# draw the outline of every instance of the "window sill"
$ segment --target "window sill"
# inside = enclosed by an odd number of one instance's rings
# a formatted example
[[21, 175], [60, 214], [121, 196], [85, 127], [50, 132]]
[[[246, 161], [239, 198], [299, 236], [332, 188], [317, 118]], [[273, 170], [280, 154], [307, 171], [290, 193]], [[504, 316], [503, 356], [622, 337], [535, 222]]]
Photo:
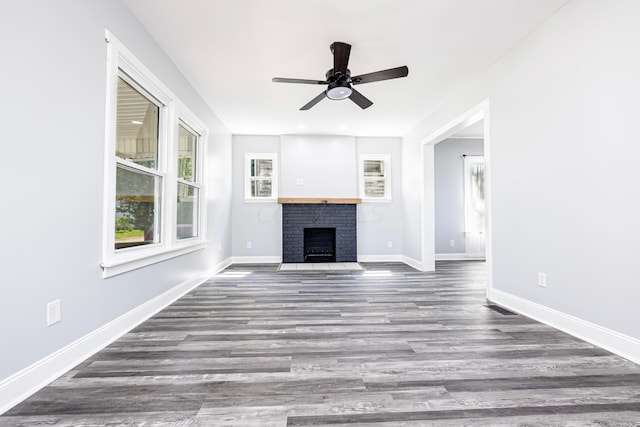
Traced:
[[244, 201], [246, 203], [277, 203], [279, 199], [275, 198], [245, 198]]
[[101, 266], [103, 270], [103, 278], [111, 277], [173, 258], [189, 253], [206, 248], [208, 241], [199, 241], [186, 244], [179, 244], [170, 249], [164, 249], [157, 250], [152, 253], [149, 252], [132, 254], [128, 256], [118, 257], [112, 260], [102, 262]]
[[392, 203], [393, 201], [392, 199], [388, 198], [362, 198], [362, 203]]

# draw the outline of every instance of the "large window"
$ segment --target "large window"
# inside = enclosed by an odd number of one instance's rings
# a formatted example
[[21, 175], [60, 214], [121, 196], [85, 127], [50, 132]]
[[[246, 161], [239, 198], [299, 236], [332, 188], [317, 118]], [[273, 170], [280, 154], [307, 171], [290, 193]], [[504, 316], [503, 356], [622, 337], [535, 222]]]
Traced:
[[366, 155], [364, 154], [360, 156], [360, 197], [365, 201], [382, 201], [387, 202], [391, 201], [391, 167], [390, 155]]
[[267, 153], [253, 154], [247, 153], [245, 156], [245, 200], [250, 201], [274, 201], [277, 197], [277, 162], [275, 153]]
[[116, 139], [115, 144], [116, 166], [115, 221], [114, 250], [148, 244], [159, 243], [161, 238], [161, 229], [159, 225], [160, 207], [160, 196], [163, 183], [163, 175], [158, 167], [158, 151], [160, 114], [164, 114], [164, 107], [123, 73], [118, 76], [116, 117]]
[[103, 276], [108, 277], [205, 247], [201, 219], [204, 215], [204, 207], [201, 201], [205, 190], [202, 153], [206, 137], [206, 128], [180, 101], [177, 97], [120, 43], [107, 31], [108, 61], [106, 137], [105, 142], [105, 202], [103, 228]]

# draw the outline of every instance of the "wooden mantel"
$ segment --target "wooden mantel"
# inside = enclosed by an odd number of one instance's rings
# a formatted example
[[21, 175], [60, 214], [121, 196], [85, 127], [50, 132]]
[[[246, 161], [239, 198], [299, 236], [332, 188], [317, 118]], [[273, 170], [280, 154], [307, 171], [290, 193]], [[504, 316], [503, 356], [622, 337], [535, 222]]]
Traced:
[[362, 202], [361, 198], [278, 198], [278, 203], [281, 204], [359, 204]]

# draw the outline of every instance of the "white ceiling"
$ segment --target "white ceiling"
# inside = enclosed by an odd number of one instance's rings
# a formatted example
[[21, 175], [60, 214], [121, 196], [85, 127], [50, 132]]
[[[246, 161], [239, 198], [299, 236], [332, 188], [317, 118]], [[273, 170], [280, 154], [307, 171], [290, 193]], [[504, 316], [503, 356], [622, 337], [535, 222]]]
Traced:
[[[462, 85], [477, 76], [559, 9], [568, 0], [350, 0], [153, 0], [123, 0], [233, 134], [339, 134], [363, 136], [403, 136]], [[324, 90], [322, 85], [271, 83], [271, 77], [284, 77], [323, 80], [333, 61], [329, 46], [334, 40], [352, 44], [349, 68], [354, 75], [407, 65], [409, 69], [409, 77], [360, 85], [356, 88], [375, 103], [365, 111], [349, 100], [335, 101], [325, 99], [307, 112], [298, 109]]]

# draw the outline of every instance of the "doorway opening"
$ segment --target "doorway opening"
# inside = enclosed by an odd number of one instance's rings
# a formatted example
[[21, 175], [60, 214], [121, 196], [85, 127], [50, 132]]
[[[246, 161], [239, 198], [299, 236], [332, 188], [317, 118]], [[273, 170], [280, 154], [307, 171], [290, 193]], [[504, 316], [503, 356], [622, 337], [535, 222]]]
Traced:
[[[423, 164], [424, 172], [422, 256], [423, 269], [427, 271], [435, 270], [435, 260], [456, 260], [485, 259], [487, 267], [487, 296], [490, 295], [492, 274], [491, 265], [491, 202], [489, 116], [489, 101], [484, 101], [423, 140]], [[446, 186], [442, 185], [446, 175], [455, 176], [455, 190], [445, 191]], [[450, 165], [444, 165], [445, 174], [439, 170], [442, 152], [450, 157]]]

